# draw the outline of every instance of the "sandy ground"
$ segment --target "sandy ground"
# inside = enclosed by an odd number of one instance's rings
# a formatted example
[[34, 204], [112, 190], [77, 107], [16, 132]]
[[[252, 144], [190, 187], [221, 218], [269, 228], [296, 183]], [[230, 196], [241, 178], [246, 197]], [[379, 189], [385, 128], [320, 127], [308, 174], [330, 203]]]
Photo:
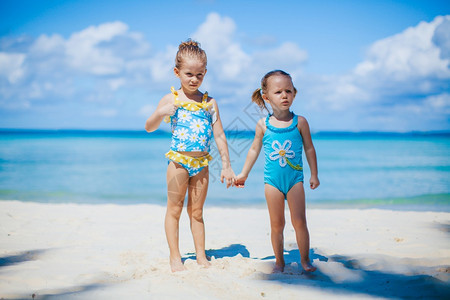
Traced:
[[163, 227], [165, 207], [154, 205], [91, 205], [26, 203], [14, 201], [0, 201], [0, 299], [246, 299], [310, 299], [435, 298], [450, 299], [450, 213], [393, 211], [372, 209], [311, 209], [307, 211], [311, 242], [311, 257], [318, 270], [312, 274], [304, 273], [299, 265], [300, 258], [288, 212], [285, 233], [285, 258], [287, 265], [284, 273], [272, 274], [274, 259], [269, 236], [268, 213], [266, 209], [205, 207], [207, 255], [211, 256], [211, 268], [201, 268], [196, 264], [187, 215], [183, 213], [180, 226], [180, 246], [188, 270], [174, 274], [169, 271], [168, 250]]

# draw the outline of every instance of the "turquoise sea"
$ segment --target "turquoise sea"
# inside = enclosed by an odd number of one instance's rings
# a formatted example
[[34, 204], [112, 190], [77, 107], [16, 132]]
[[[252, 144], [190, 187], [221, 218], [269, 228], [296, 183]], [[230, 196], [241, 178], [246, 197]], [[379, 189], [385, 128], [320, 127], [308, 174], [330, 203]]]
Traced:
[[[154, 203], [164, 205], [166, 200], [166, 172], [167, 162], [164, 156], [170, 145], [170, 135], [162, 131], [149, 134], [143, 131], [18, 130], [0, 130], [0, 199], [57, 203], [69, 202], [76, 203], [110, 203], [121, 204]], [[313, 192], [306, 187], [308, 207], [356, 207], [360, 208], [373, 207], [399, 209], [450, 211], [450, 133], [379, 133], [375, 132], [361, 133], [321, 132], [312, 134], [317, 153], [321, 186]], [[220, 160], [217, 150], [213, 147], [212, 154], [215, 159], [210, 166], [210, 184], [206, 206], [264, 206], [263, 177], [263, 154], [257, 161], [244, 189], [227, 189], [218, 179], [220, 171]], [[239, 174], [253, 137], [253, 132], [227, 132], [233, 170]], [[306, 180], [309, 181], [309, 169], [305, 167]]]

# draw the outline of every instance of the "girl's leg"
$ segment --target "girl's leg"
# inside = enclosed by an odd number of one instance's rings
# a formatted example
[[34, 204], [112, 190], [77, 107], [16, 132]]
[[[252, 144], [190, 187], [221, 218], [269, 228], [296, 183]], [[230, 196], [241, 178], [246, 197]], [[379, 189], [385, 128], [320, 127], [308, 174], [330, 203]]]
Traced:
[[190, 178], [188, 188], [188, 200], [187, 209], [190, 220], [192, 234], [196, 253], [197, 263], [206, 267], [210, 266], [210, 264], [206, 257], [205, 250], [205, 232], [203, 216], [203, 208], [207, 193], [209, 180], [209, 172], [208, 167], [204, 167], [200, 173]]
[[287, 199], [290, 212], [291, 216], [291, 221], [293, 225], [296, 235], [297, 245], [298, 245], [301, 257], [301, 265], [305, 271], [312, 272], [317, 269], [310, 263], [309, 254], [309, 248], [310, 244], [309, 235], [306, 219], [305, 194], [304, 189], [303, 182], [299, 182], [292, 187], [289, 191], [287, 195]]
[[172, 272], [180, 271], [186, 269], [182, 263], [179, 248], [179, 220], [181, 215], [189, 178], [188, 172], [182, 167], [174, 162], [170, 161], [167, 171], [167, 184], [168, 192], [167, 209], [165, 219], [165, 230], [170, 252], [170, 264]]
[[283, 232], [285, 224], [285, 217], [284, 213], [285, 207], [285, 203], [284, 205], [285, 198], [283, 193], [273, 186], [265, 183], [265, 196], [267, 203], [269, 212], [271, 229], [271, 240], [273, 249], [275, 254], [276, 264], [274, 272], [283, 272], [285, 264], [283, 255], [284, 251], [284, 239]]

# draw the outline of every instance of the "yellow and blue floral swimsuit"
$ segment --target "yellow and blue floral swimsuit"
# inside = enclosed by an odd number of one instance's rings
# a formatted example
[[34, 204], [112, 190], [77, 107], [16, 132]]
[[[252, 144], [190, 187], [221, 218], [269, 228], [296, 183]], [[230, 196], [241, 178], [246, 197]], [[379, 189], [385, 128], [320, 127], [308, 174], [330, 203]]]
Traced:
[[172, 133], [172, 139], [170, 151], [165, 154], [168, 159], [177, 163], [184, 167], [188, 172], [190, 177], [197, 175], [204, 167], [208, 166], [208, 162], [213, 158], [209, 154], [199, 157], [193, 157], [179, 153], [179, 151], [188, 152], [209, 152], [212, 136], [212, 126], [217, 118], [212, 103], [207, 103], [208, 95], [205, 91], [201, 103], [192, 101], [178, 101], [178, 93], [172, 86], [171, 90], [174, 97], [174, 103], [178, 105], [178, 108], [173, 116], [165, 118], [165, 122], [171, 123]]
[[266, 130], [263, 137], [263, 143], [265, 156], [264, 175], [264, 183], [269, 184], [273, 186], [283, 193], [286, 199], [288, 191], [297, 183], [303, 182], [302, 145], [302, 137], [297, 127], [298, 122], [298, 118], [294, 113], [293, 116], [292, 124], [286, 128], [277, 128], [269, 123], [270, 114], [265, 120]]

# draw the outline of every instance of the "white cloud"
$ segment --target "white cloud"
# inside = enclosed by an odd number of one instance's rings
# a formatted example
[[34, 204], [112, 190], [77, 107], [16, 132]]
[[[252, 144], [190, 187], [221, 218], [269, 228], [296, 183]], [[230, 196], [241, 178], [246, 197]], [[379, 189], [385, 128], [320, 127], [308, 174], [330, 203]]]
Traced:
[[[128, 26], [121, 22], [112, 22], [89, 27], [73, 34], [67, 39], [58, 34], [48, 35], [43, 34], [36, 39], [30, 41], [24, 47], [23, 38], [19, 37], [15, 39], [8, 38], [5, 48], [5, 52], [0, 52], [0, 81], [3, 77], [9, 82], [0, 89], [0, 96], [5, 101], [12, 99], [18, 100], [49, 99], [57, 98], [61, 101], [75, 97], [77, 101], [97, 99], [101, 101], [113, 99], [112, 93], [127, 85], [142, 82], [144, 77], [147, 83], [150, 79], [149, 44], [140, 33], [130, 32]], [[21, 45], [21, 53], [6, 52], [10, 49], [14, 49], [14, 43]]]
[[[48, 64], [47, 68], [54, 67], [64, 67], [70, 70], [95, 75], [116, 75], [123, 71], [125, 64], [124, 55], [124, 51], [117, 53], [117, 48], [121, 46], [117, 44], [106, 45], [112, 43], [117, 39], [122, 39], [122, 44], [130, 40], [142, 45], [143, 46], [137, 48], [141, 50], [149, 47], [147, 46], [141, 35], [129, 32], [127, 25], [121, 22], [113, 22], [99, 25], [100, 26], [91, 26], [79, 32], [75, 32], [66, 40], [61, 36], [55, 33], [51, 36], [43, 35], [39, 36], [29, 49], [28, 55], [32, 58]], [[55, 56], [61, 59], [55, 61]], [[132, 48], [127, 51], [133, 51]]]
[[450, 57], [450, 17], [446, 16], [442, 22], [442, 23], [437, 26], [433, 36], [433, 42], [440, 50], [440, 57], [443, 59], [449, 59]]
[[41, 55], [54, 54], [60, 52], [64, 52], [65, 47], [66, 47], [65, 43], [66, 43], [63, 37], [57, 34], [53, 34], [52, 36], [48, 36], [44, 34], [44, 35], [39, 36], [35, 42], [31, 45], [30, 49], [30, 53], [32, 53], [36, 55]]
[[200, 25], [197, 31], [193, 34], [193, 38], [201, 43], [202, 47], [206, 51], [208, 58], [208, 64], [215, 75], [220, 80], [232, 80], [243, 73], [243, 71], [248, 69], [251, 59], [249, 55], [245, 53], [239, 44], [234, 39], [236, 29], [236, 25], [232, 19], [228, 17], [222, 17], [216, 13], [210, 13], [207, 17], [204, 23]]
[[114, 37], [123, 35], [127, 32], [128, 28], [126, 24], [119, 22], [115, 22], [113, 23], [108, 23], [97, 26], [92, 26], [80, 32], [75, 33], [70, 37], [66, 43], [66, 55], [67, 63], [75, 69], [76, 69], [97, 75], [115, 75], [120, 73], [124, 66], [124, 61], [121, 57], [114, 55], [113, 51], [109, 48], [101, 47], [100, 43], [111, 41]]
[[[336, 76], [326, 76], [311, 78], [306, 74], [301, 79], [307, 82], [306, 97], [311, 102], [306, 107], [315, 113], [327, 111], [339, 114], [343, 112], [351, 113], [357, 117], [353, 126], [357, 129], [366, 126], [387, 130], [419, 129], [424, 124], [431, 124], [433, 119], [438, 120], [449, 119], [449, 99], [448, 94], [450, 75], [449, 44], [450, 38], [448, 32], [444, 32], [442, 28], [449, 28], [450, 16], [440, 17], [435, 18], [432, 22], [421, 22], [416, 26], [408, 28], [400, 33], [375, 42], [368, 49], [366, 58], [347, 74]], [[448, 125], [446, 122], [440, 124], [435, 123], [436, 129]], [[376, 120], [381, 121], [377, 126]]]
[[349, 75], [321, 76], [313, 76], [306, 74], [300, 77], [299, 81], [303, 83], [304, 89], [300, 89], [300, 97], [304, 96], [307, 100], [306, 107], [313, 110], [320, 111], [326, 110], [335, 111], [351, 110], [356, 104], [360, 105], [364, 105], [369, 102], [370, 96], [364, 88], [355, 82], [354, 77]]
[[24, 74], [24, 68], [23, 64], [26, 57], [24, 54], [18, 53], [10, 53], [0, 52], [0, 76], [4, 77], [8, 80], [10, 84], [14, 84], [22, 78]]
[[193, 38], [197, 40], [202, 42], [202, 46], [207, 49], [212, 54], [220, 56], [223, 49], [227, 47], [231, 44], [233, 44], [232, 40], [236, 30], [236, 25], [232, 19], [228, 17], [222, 17], [217, 13], [210, 13], [207, 17], [204, 23], [201, 24], [193, 35]]
[[411, 27], [398, 34], [376, 42], [369, 48], [366, 60], [358, 65], [354, 70], [355, 76], [371, 79], [377, 82], [391, 81], [399, 83], [430, 77], [435, 78], [447, 79], [450, 78], [449, 60], [441, 57], [441, 50], [433, 41], [436, 30], [441, 24], [450, 22], [450, 16], [438, 17], [430, 23], [424, 22], [419, 23], [416, 27]]
[[450, 94], [448, 93], [442, 93], [444, 94], [430, 96], [425, 99], [424, 103], [434, 110], [450, 114]]

